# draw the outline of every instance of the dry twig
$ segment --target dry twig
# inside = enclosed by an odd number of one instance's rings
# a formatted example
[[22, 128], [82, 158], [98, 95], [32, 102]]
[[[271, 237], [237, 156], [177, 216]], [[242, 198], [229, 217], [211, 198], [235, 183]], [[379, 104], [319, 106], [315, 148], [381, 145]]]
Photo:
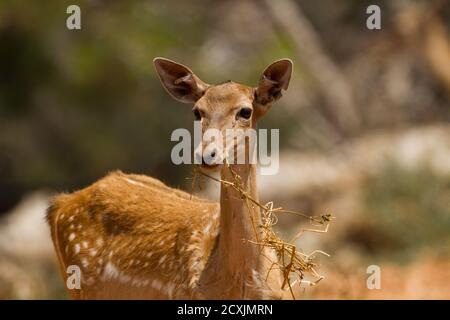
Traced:
[[[252, 218], [256, 241], [247, 239], [246, 242], [265, 248], [273, 249], [277, 253], [278, 261], [273, 261], [265, 255], [263, 256], [271, 261], [271, 266], [266, 276], [266, 280], [270, 273], [274, 268], [278, 268], [282, 273], [284, 278], [281, 290], [290, 290], [293, 300], [295, 297], [292, 288], [296, 284], [300, 285], [314, 286], [324, 278], [316, 270], [317, 265], [314, 261], [315, 255], [320, 254], [330, 256], [321, 250], [315, 250], [308, 254], [304, 253], [293, 244], [304, 232], [308, 232], [327, 233], [332, 214], [325, 214], [318, 217], [309, 216], [299, 212], [284, 209], [280, 207], [274, 208], [273, 202], [262, 204], [248, 194], [241, 182], [240, 176], [232, 170], [228, 163], [225, 164], [232, 174], [234, 181], [228, 181], [213, 177], [203, 172], [197, 171], [207, 177], [215, 181], [232, 187], [241, 194], [241, 198], [246, 201], [247, 205], [257, 205], [261, 210], [262, 224], [256, 227]], [[294, 214], [307, 219], [315, 226], [323, 227], [323, 229], [318, 229], [308, 228], [300, 230], [289, 242], [280, 239], [273, 229], [278, 220], [276, 213], [285, 213]], [[305, 280], [305, 274], [311, 275], [316, 279], [313, 281]], [[257, 232], [257, 228], [260, 228], [261, 232]], [[292, 277], [296, 279], [291, 283]]]

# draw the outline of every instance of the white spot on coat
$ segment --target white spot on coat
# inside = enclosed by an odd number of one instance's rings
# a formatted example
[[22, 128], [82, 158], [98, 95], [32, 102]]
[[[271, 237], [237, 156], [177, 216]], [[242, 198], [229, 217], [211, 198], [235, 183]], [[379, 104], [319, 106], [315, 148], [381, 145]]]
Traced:
[[83, 267], [86, 268], [89, 266], [89, 263], [87, 259], [82, 259], [81, 262]]
[[108, 262], [105, 267], [102, 276], [102, 280], [110, 280], [118, 278], [119, 274], [119, 272], [118, 270], [112, 263]]

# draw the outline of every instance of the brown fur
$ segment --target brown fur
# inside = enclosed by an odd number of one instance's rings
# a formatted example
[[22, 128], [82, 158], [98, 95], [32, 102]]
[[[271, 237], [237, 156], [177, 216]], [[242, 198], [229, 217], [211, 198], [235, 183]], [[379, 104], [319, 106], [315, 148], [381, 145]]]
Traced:
[[[199, 277], [195, 270], [185, 267], [196, 263], [204, 264], [207, 260], [217, 233], [219, 208], [218, 204], [203, 200], [179, 190], [169, 188], [159, 181], [142, 175], [127, 175], [120, 172], [114, 172], [87, 188], [69, 195], [62, 195], [55, 198], [48, 211], [47, 217], [51, 227], [53, 239], [59, 255], [60, 263], [64, 272], [70, 264], [82, 267], [82, 275], [84, 286], [88, 284], [90, 278], [95, 279], [95, 284], [88, 286], [90, 290], [70, 290], [74, 298], [98, 298], [97, 291], [105, 292], [94, 287], [111, 281], [100, 281], [107, 263], [111, 262], [118, 270], [123, 270], [123, 277], [142, 277], [142, 281], [150, 279], [147, 286], [151, 286], [151, 281], [158, 279], [163, 283], [173, 282], [177, 287], [173, 289], [172, 297], [180, 297], [192, 295], [189, 282]], [[137, 294], [144, 285], [137, 282], [133, 290], [122, 291], [128, 285], [113, 284], [119, 286], [116, 291], [107, 293], [110, 297], [134, 298], [159, 298], [156, 293]], [[195, 249], [194, 242], [201, 249], [206, 250], [200, 254], [187, 253]], [[201, 232], [210, 224], [211, 233], [205, 234]], [[70, 241], [70, 234], [74, 234], [74, 238]], [[163, 262], [159, 263], [162, 257], [166, 257]], [[151, 257], [146, 256], [151, 252]]]
[[[179, 190], [168, 187], [158, 180], [142, 175], [125, 174], [119, 171], [112, 173], [85, 189], [69, 194], [61, 194], [54, 199], [48, 210], [47, 217], [63, 277], [67, 280], [67, 267], [74, 265], [81, 269], [81, 289], [68, 290], [73, 298], [84, 299], [132, 298], [147, 299], [204, 299], [265, 299], [282, 297], [280, 271], [271, 269], [271, 263], [267, 258], [276, 259], [272, 250], [260, 248], [243, 240], [256, 240], [261, 217], [260, 208], [249, 204], [232, 188], [222, 184], [220, 204], [201, 199]], [[192, 103], [203, 112], [202, 126], [203, 130], [213, 127], [222, 130], [229, 128], [255, 128], [257, 119], [270, 108], [270, 104], [260, 105], [256, 91], [268, 100], [280, 97], [279, 87], [286, 89], [292, 66], [289, 60], [281, 60], [268, 67], [262, 76], [265, 80], [274, 72], [271, 81], [273, 87], [266, 84], [257, 89], [230, 82], [214, 86], [205, 84], [186, 67], [165, 59], [155, 59], [155, 65], [164, 87], [176, 99], [182, 102]], [[256, 183], [256, 170], [254, 164], [232, 165], [232, 169], [239, 174], [244, 188], [254, 199], [258, 199]], [[254, 114], [250, 120], [237, 119], [236, 114], [241, 107], [253, 107]], [[221, 175], [224, 180], [233, 181], [229, 169], [223, 165]]]

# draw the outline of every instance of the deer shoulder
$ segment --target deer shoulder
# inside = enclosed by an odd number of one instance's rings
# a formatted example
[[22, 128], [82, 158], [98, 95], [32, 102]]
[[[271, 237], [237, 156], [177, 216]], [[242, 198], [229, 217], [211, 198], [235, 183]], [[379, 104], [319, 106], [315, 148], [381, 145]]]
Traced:
[[67, 278], [67, 267], [73, 265], [80, 267], [82, 289], [72, 291], [73, 298], [92, 297], [89, 292], [100, 292], [98, 286], [107, 286], [111, 291], [111, 297], [134, 297], [131, 293], [119, 289], [124, 288], [132, 288], [137, 297], [161, 298], [192, 295], [217, 238], [219, 217], [219, 204], [192, 196], [180, 190], [168, 187], [158, 180], [146, 176], [125, 174], [121, 172], [114, 172], [90, 186], [84, 189], [71, 194], [63, 194], [56, 196], [48, 210], [47, 216], [51, 229], [52, 236], [63, 274]]

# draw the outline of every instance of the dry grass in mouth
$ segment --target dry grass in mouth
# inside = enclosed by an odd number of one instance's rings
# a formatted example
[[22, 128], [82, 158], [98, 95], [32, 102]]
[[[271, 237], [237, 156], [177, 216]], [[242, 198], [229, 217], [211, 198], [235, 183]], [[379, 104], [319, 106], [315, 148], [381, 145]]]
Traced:
[[[233, 181], [228, 181], [216, 178], [194, 168], [192, 187], [194, 187], [198, 173], [222, 184], [230, 186], [240, 193], [242, 199], [245, 199], [247, 206], [257, 206], [261, 209], [262, 223], [258, 226], [254, 225], [253, 217], [251, 217], [256, 240], [243, 240], [262, 248], [271, 248], [276, 252], [278, 260], [274, 261], [265, 255], [264, 255], [272, 264], [267, 274], [266, 279], [272, 269], [277, 268], [282, 272], [283, 276], [282, 290], [289, 290], [293, 300], [295, 297], [292, 287], [297, 284], [307, 286], [314, 286], [324, 278], [316, 270], [318, 264], [314, 261], [317, 254], [328, 256], [330, 255], [320, 250], [315, 250], [307, 255], [300, 249], [298, 249], [294, 243], [303, 233], [308, 232], [324, 233], [328, 232], [328, 228], [331, 221], [334, 217], [330, 214], [325, 214], [318, 216], [311, 216], [298, 212], [284, 209], [280, 207], [274, 208], [273, 202], [262, 204], [246, 192], [242, 184], [240, 176], [226, 163], [227, 168], [232, 173]], [[274, 232], [273, 227], [277, 223], [278, 219], [276, 213], [284, 213], [293, 214], [308, 219], [313, 228], [309, 228], [301, 229], [293, 238], [288, 241], [283, 240]], [[313, 281], [305, 280], [305, 275], [311, 275], [315, 280]], [[261, 233], [257, 233], [257, 227], [261, 229]]]

